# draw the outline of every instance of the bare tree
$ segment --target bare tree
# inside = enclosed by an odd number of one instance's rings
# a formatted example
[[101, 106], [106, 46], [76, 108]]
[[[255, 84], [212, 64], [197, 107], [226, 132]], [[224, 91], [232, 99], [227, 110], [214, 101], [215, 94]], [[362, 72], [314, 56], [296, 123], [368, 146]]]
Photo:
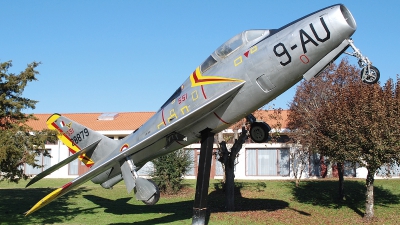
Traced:
[[223, 164], [224, 170], [224, 176], [225, 180], [224, 185], [224, 189], [226, 193], [226, 205], [227, 211], [234, 211], [234, 180], [235, 176], [234, 174], [235, 160], [239, 153], [241, 149], [243, 144], [248, 137], [246, 128], [243, 125], [242, 131], [238, 139], [235, 139], [233, 146], [229, 149], [227, 148], [226, 141], [219, 142], [220, 149], [219, 154], [219, 161]]
[[290, 151], [290, 167], [292, 172], [295, 179], [296, 188], [297, 186], [298, 188], [301, 179], [303, 175], [307, 168], [309, 157], [309, 153], [306, 148], [300, 145], [296, 144], [294, 144]]
[[[227, 211], [234, 211], [234, 180], [235, 176], [234, 169], [237, 162], [237, 158], [242, 147], [248, 137], [248, 129], [249, 125], [246, 120], [247, 119], [243, 119], [238, 122], [232, 125], [231, 128], [233, 131], [233, 136], [229, 135], [225, 135], [225, 137], [223, 133], [218, 133], [218, 150], [216, 154], [218, 161], [220, 161], [224, 170], [223, 186], [223, 190], [225, 190], [226, 196], [226, 205]], [[261, 109], [254, 112], [253, 114], [258, 121], [268, 120], [272, 121], [273, 127], [275, 129], [274, 134], [275, 138], [279, 138], [279, 134], [281, 127], [282, 122], [282, 118], [281, 113], [282, 109], [273, 110], [271, 113]], [[239, 136], [239, 130], [241, 127], [241, 132]]]

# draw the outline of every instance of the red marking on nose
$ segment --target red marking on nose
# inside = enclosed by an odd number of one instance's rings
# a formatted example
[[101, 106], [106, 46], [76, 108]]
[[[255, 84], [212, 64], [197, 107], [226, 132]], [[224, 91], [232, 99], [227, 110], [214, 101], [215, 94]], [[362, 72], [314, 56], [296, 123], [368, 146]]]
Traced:
[[207, 97], [204, 90], [203, 85], [201, 85], [201, 88], [204, 99], [207, 99]]
[[310, 60], [309, 59], [306, 55], [304, 55], [304, 54], [300, 56], [300, 60], [305, 64], [308, 64]]
[[230, 124], [229, 123], [225, 121], [219, 116], [214, 112], [214, 115], [221, 121], [226, 124]]

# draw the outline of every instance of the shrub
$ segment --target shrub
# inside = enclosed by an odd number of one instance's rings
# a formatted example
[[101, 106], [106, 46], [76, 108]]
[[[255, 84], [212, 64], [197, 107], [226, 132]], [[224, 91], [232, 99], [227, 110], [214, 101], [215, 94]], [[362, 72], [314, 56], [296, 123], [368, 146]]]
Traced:
[[151, 161], [154, 165], [154, 172], [150, 173], [154, 181], [158, 186], [161, 192], [169, 194], [176, 194], [181, 188], [181, 184], [183, 177], [190, 168], [192, 161], [190, 156], [190, 152], [182, 149], [178, 150], [157, 158]]

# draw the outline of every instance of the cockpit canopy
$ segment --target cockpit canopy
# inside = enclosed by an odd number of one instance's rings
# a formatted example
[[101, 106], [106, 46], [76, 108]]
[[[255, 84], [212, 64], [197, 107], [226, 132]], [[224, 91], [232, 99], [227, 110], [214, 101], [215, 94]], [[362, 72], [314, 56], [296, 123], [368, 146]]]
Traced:
[[[276, 30], [271, 29], [269, 30], [248, 30], [240, 33], [233, 37], [229, 40], [216, 49], [215, 53], [211, 54], [200, 66], [201, 73], [206, 71], [218, 62], [218, 60], [221, 60], [227, 57], [232, 53], [238, 49], [244, 44], [261, 38], [265, 38], [274, 33]], [[161, 106], [160, 110], [170, 103], [175, 99], [180, 96], [183, 87], [179, 87], [173, 95]]]
[[225, 58], [226, 57], [240, 47], [243, 43], [242, 33], [238, 34], [226, 42], [222, 45], [215, 51], [217, 55], [221, 58]]
[[240, 47], [243, 43], [248, 42], [250, 42], [258, 38], [263, 36], [267, 36], [270, 34], [270, 30], [248, 30], [238, 34], [226, 42], [222, 45], [215, 51], [218, 56], [222, 58], [226, 57]]
[[[225, 58], [238, 49], [245, 43], [250, 42], [261, 37], [266, 37], [274, 33], [274, 30], [247, 30], [236, 35], [229, 40], [227, 41], [223, 44], [215, 51], [215, 56], [216, 54], [219, 58], [223, 59]], [[216, 60], [212, 53], [201, 65], [200, 68], [202, 72], [204, 72], [210, 68], [215, 64], [217, 63], [217, 58]]]

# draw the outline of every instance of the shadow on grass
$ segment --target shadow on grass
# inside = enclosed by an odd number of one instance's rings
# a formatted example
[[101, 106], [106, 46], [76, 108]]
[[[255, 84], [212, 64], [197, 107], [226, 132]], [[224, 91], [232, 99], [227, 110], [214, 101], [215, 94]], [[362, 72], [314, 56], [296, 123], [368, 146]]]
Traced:
[[[253, 187], [258, 184], [247, 182], [246, 183], [240, 182], [235, 182], [235, 190], [234, 188], [235, 196], [234, 202], [235, 207], [235, 211], [257, 211], [261, 210], [268, 211], [273, 211], [286, 208], [289, 206], [289, 203], [281, 200], [270, 199], [260, 198], [246, 198], [242, 196], [242, 190], [248, 190], [253, 192], [261, 189], [257, 189], [257, 187]], [[225, 193], [220, 182], [213, 185], [215, 190], [209, 194], [209, 206], [210, 212], [226, 212], [225, 204], [226, 200]]]
[[[152, 206], [148, 206], [141, 203], [137, 204], [133, 204], [129, 201], [132, 197], [122, 198], [116, 200], [94, 195], [87, 194], [90, 188], [81, 187], [70, 192], [29, 216], [25, 217], [23, 213], [29, 210], [35, 204], [45, 196], [53, 191], [53, 188], [30, 188], [0, 189], [0, 224], [49, 224], [58, 223], [65, 224], [82, 214], [85, 215], [92, 214], [104, 209], [104, 212], [119, 215], [132, 215], [132, 221], [135, 221], [134, 216], [142, 214], [160, 214], [156, 217], [133, 223], [136, 224], [154, 224], [171, 223], [184, 220], [191, 220], [193, 213], [193, 205], [194, 201], [185, 199], [179, 202], [159, 204]], [[248, 188], [238, 183], [236, 188], [235, 201], [236, 211], [273, 211], [286, 208], [290, 209], [300, 214], [307, 215], [307, 213], [290, 208], [288, 203], [284, 201], [272, 199], [253, 198], [246, 198], [241, 195], [242, 190]], [[225, 193], [220, 189], [216, 189], [208, 195], [208, 213], [207, 220], [209, 220], [210, 213], [226, 212], [225, 205]], [[82, 196], [97, 206], [77, 205], [71, 206], [69, 199], [76, 198]]]
[[[170, 203], [151, 205], [135, 205], [127, 202], [132, 199], [131, 197], [118, 199], [116, 200], [106, 198], [93, 195], [83, 195], [83, 197], [97, 205], [101, 208], [104, 208], [104, 212], [113, 214], [118, 215], [132, 215], [132, 222], [126, 223], [109, 223], [112, 224], [137, 224], [135, 225], [144, 224], [157, 224], [168, 223], [181, 220], [186, 220], [191, 218], [193, 205], [193, 201], [185, 201]], [[150, 213], [161, 214], [169, 214], [164, 216], [143, 221], [135, 222], [135, 215], [146, 214]]]
[[[295, 187], [295, 182], [288, 183], [291, 185], [292, 193], [298, 202], [308, 204], [331, 208], [336, 208], [347, 207], [351, 209], [359, 215], [364, 217], [365, 201], [365, 193], [366, 191], [365, 182], [350, 180], [345, 180], [344, 188], [345, 196], [345, 200], [339, 200], [338, 195], [339, 182], [336, 180], [320, 180], [316, 181], [307, 181], [301, 182], [299, 187]], [[390, 191], [380, 186], [374, 186], [374, 201], [376, 205], [387, 207], [392, 204], [400, 204], [400, 196], [394, 194]]]
[[[162, 224], [191, 219], [193, 214], [193, 207], [194, 201], [192, 200], [161, 204], [160, 203], [151, 206], [145, 205], [134, 205], [127, 202], [132, 198], [123, 198], [116, 200], [109, 199], [93, 195], [82, 195], [87, 199], [100, 207], [105, 209], [104, 212], [119, 215], [132, 215], [133, 217], [137, 214], [169, 214], [162, 217], [154, 218], [143, 221], [129, 223], [138, 225], [145, 224]], [[289, 204], [285, 201], [270, 199], [251, 199], [242, 197], [240, 193], [240, 187], [236, 187], [235, 199], [236, 211], [256, 211], [258, 210], [273, 211], [285, 208], [289, 208]], [[208, 221], [211, 213], [226, 212], [225, 205], [225, 193], [220, 190], [215, 190], [210, 193], [208, 197], [208, 211], [206, 220]], [[307, 214], [307, 213], [295, 210], [293, 210], [301, 214]], [[121, 225], [128, 223], [113, 223]]]
[[84, 213], [92, 213], [93, 209], [86, 209], [79, 207], [70, 208], [70, 204], [65, 202], [69, 199], [81, 194], [89, 190], [85, 188], [81, 188], [71, 191], [66, 195], [63, 196], [46, 206], [46, 210], [39, 210], [31, 215], [25, 217], [24, 214], [27, 211], [40, 200], [55, 189], [53, 188], [30, 188], [26, 189], [19, 188], [15, 189], [0, 189], [0, 224], [41, 224], [62, 223], [75, 217], [76, 215]]

